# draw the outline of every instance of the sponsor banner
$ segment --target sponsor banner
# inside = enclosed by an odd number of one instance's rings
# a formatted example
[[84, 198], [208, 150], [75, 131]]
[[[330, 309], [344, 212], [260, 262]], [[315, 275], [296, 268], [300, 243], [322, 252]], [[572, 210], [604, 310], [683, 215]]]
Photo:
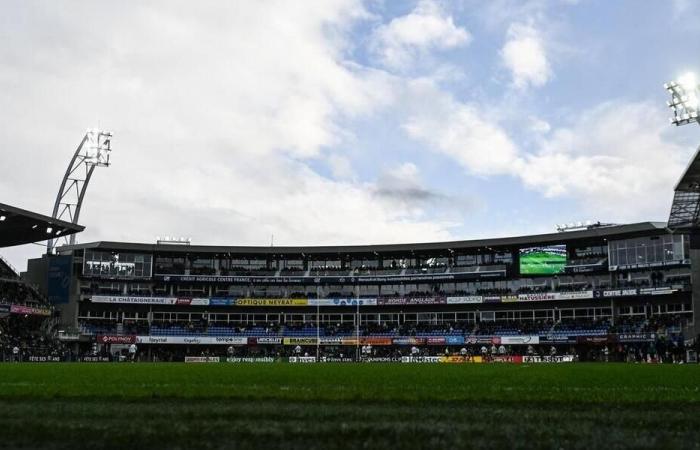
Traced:
[[358, 302], [360, 306], [377, 306], [377, 298], [365, 298], [361, 299], [349, 298], [334, 298], [332, 299], [308, 299], [308, 306], [358, 306]]
[[282, 337], [258, 337], [256, 338], [249, 338], [249, 344], [253, 345], [257, 343], [257, 344], [262, 345], [280, 345], [284, 342]]
[[257, 306], [274, 307], [297, 306], [308, 306], [308, 299], [263, 299], [245, 298], [243, 299], [237, 299], [235, 306]]
[[382, 346], [387, 346], [392, 345], [392, 339], [388, 337], [373, 337], [363, 337], [359, 340], [361, 345]]
[[392, 363], [401, 362], [401, 358], [397, 357], [366, 357], [368, 358], [364, 358], [360, 361], [367, 363]]
[[323, 363], [350, 363], [355, 361], [351, 358], [345, 357], [325, 357], [325, 356], [320, 358], [320, 362]]
[[137, 342], [137, 337], [134, 335], [130, 335], [126, 336], [122, 335], [96, 335], [96, 342], [104, 344], [133, 344]]
[[447, 297], [446, 302], [448, 304], [478, 304], [483, 302], [482, 296], [457, 296], [455, 297]]
[[136, 343], [141, 344], [163, 344], [168, 345], [172, 344], [189, 345], [246, 345], [248, 337], [222, 337], [200, 336], [193, 336], [189, 337], [185, 336], [136, 336]]
[[210, 344], [217, 344], [236, 345], [240, 346], [248, 344], [248, 337], [243, 337], [237, 336], [235, 337], [215, 337], [209, 338], [214, 340]]
[[446, 304], [446, 297], [396, 297], [392, 298], [377, 298], [377, 305], [418, 305], [441, 304]]
[[624, 289], [602, 290], [595, 292], [595, 296], [599, 298], [601, 297], [605, 298], [614, 297], [637, 296], [648, 295], [671, 295], [679, 290], [669, 287], [660, 287], [658, 288], [646, 288], [638, 289], [634, 288]]
[[187, 356], [189, 357], [185, 357], [185, 363], [219, 363], [221, 358], [217, 357], [191, 357]]
[[499, 296], [484, 296], [483, 299], [483, 303], [501, 303], [501, 297]]
[[[77, 342], [81, 340], [81, 334], [78, 332], [71, 332], [59, 331], [58, 336], [59, 341], [66, 342]], [[89, 336], [85, 336], [85, 339], [89, 338]]]
[[521, 294], [518, 295], [518, 301], [548, 301], [565, 300], [588, 299], [592, 299], [594, 296], [593, 291], [575, 291], [573, 292], [557, 292], [543, 293]]
[[289, 362], [292, 363], [316, 363], [316, 357], [289, 357]]
[[51, 310], [47, 308], [37, 307], [33, 307], [21, 305], [12, 304], [10, 307], [10, 312], [13, 314], [34, 315], [43, 316], [51, 316]]
[[611, 336], [615, 340], [622, 343], [627, 342], [654, 342], [658, 336], [654, 333], [621, 333], [616, 335]]
[[355, 337], [347, 337], [342, 339], [342, 345], [355, 346], [359, 344], [358, 341], [359, 340]]
[[446, 341], [445, 337], [427, 337], [426, 340], [427, 345], [443, 345], [447, 342]]
[[517, 302], [519, 299], [517, 295], [504, 295], [506, 296], [501, 296], [501, 302], [504, 303], [508, 303]]
[[561, 355], [559, 356], [522, 356], [522, 363], [570, 363], [575, 361], [573, 355]]
[[638, 292], [637, 289], [620, 289], [616, 290], [606, 290], [597, 292], [597, 296], [606, 298], [611, 297], [634, 296], [636, 296]]
[[11, 311], [11, 306], [8, 304], [0, 304], [0, 318], [3, 318], [8, 317]]
[[393, 345], [422, 345], [426, 342], [424, 338], [416, 337], [396, 337], [398, 338], [393, 338], [392, 341]]
[[109, 363], [110, 361], [109, 357], [105, 356], [85, 356], [81, 358], [80, 359], [81, 362], [92, 363]]
[[37, 363], [62, 362], [59, 356], [30, 356], [26, 358], [26, 362]]
[[445, 338], [447, 346], [448, 345], [463, 345], [465, 341], [463, 336], [446, 336]]
[[278, 362], [278, 360], [272, 357], [222, 357], [220, 362], [233, 363], [271, 363]]
[[435, 356], [415, 356], [417, 357], [410, 356], [401, 357], [401, 362], [404, 363], [440, 363], [443, 357]]
[[574, 341], [580, 344], [602, 344], [607, 343], [610, 341], [607, 335], [602, 336], [576, 336]]
[[300, 337], [296, 338], [290, 337], [292, 338], [285, 337], [283, 340], [283, 345], [316, 345], [317, 341], [315, 337]]
[[465, 339], [465, 343], [470, 345], [483, 344], [500, 344], [500, 339], [496, 337], [486, 336], [470, 336]]
[[522, 345], [539, 344], [539, 336], [527, 335], [529, 336], [500, 336], [500, 344], [507, 345]]
[[214, 297], [209, 299], [209, 306], [232, 306], [236, 304], [236, 299], [232, 298], [218, 297]]
[[161, 297], [149, 297], [127, 296], [115, 296], [93, 295], [90, 300], [94, 303], [107, 303], [130, 304], [147, 304], [170, 305], [175, 304], [177, 298]]
[[498, 355], [490, 357], [489, 362], [496, 363], [506, 363], [521, 364], [523, 361], [523, 357], [518, 355], [511, 355], [513, 356], [505, 355]]
[[668, 287], [664, 287], [660, 288], [643, 288], [639, 290], [639, 295], [668, 295], [673, 293], [677, 291], [677, 289], [675, 289]]
[[505, 274], [505, 270], [499, 268], [498, 270], [442, 274], [382, 275], [354, 276], [252, 276], [226, 276], [204, 275], [169, 275], [157, 274], [153, 276], [154, 280], [168, 282], [200, 283], [281, 285], [322, 283], [333, 284], [369, 284], [399, 282], [436, 282], [445, 281], [491, 279]]
[[319, 340], [319, 344], [322, 345], [342, 345], [343, 343], [344, 338], [339, 336], [331, 336], [329, 337], [320, 337]]

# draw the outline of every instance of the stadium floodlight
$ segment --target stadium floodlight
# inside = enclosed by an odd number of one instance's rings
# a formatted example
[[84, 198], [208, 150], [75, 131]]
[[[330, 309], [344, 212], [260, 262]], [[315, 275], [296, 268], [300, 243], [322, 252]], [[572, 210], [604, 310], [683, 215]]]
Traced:
[[670, 122], [677, 126], [685, 125], [691, 123], [700, 123], [699, 115], [700, 101], [700, 83], [694, 73], [687, 73], [679, 77], [678, 81], [674, 81], [664, 84], [664, 88], [671, 94], [671, 100], [666, 103], [673, 112], [673, 117], [670, 118]]
[[[100, 167], [109, 167], [110, 163], [112, 133], [95, 129], [88, 129], [75, 152], [68, 166], [59, 189], [53, 209], [52, 217], [72, 223], [77, 225], [87, 189], [95, 168]], [[75, 244], [75, 234], [60, 238], [61, 244]], [[57, 242], [57, 239], [49, 239], [47, 245], [47, 253], [52, 254]]]

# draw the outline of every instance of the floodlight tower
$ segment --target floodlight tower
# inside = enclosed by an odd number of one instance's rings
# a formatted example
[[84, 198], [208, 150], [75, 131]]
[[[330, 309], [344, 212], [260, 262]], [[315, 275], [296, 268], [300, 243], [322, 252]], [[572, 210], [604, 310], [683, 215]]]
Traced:
[[[689, 258], [691, 262], [692, 291], [691, 296], [692, 302], [693, 318], [692, 322], [684, 326], [683, 333], [691, 338], [688, 342], [694, 342], [700, 338], [700, 285], [696, 281], [700, 279], [700, 149], [698, 149], [675, 188], [674, 197], [668, 221], [668, 228], [673, 231], [681, 231], [687, 233], [689, 240]], [[677, 126], [686, 125], [692, 123], [700, 124], [699, 111], [700, 84], [696, 76], [688, 72], [676, 81], [664, 84], [664, 88], [671, 94], [671, 100], [666, 102], [673, 112], [670, 122]]]
[[[64, 175], [53, 209], [52, 217], [58, 219], [77, 224], [88, 184], [96, 167], [108, 167], [110, 163], [112, 133], [95, 129], [88, 129], [73, 156]], [[61, 237], [49, 240], [47, 244], [47, 253], [52, 254], [58, 240], [65, 244], [75, 244], [75, 234], [69, 237]]]
[[691, 123], [700, 123], [698, 116], [699, 111], [700, 85], [696, 76], [692, 73], [687, 73], [678, 79], [678, 82], [674, 81], [664, 84], [664, 88], [671, 94], [671, 100], [666, 103], [673, 110], [673, 116], [670, 120], [672, 124], [679, 126]]

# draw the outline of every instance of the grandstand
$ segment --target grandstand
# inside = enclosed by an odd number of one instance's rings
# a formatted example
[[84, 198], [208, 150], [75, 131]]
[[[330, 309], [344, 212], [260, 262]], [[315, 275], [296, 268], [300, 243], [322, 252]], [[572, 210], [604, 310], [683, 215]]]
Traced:
[[[53, 355], [57, 358], [64, 350], [56, 338], [56, 327], [58, 320], [53, 317], [53, 310], [46, 297], [32, 284], [26, 282], [12, 265], [0, 255], [0, 361], [17, 360], [25, 360], [30, 357]], [[55, 237], [72, 235], [85, 229], [84, 227], [4, 204], [0, 204], [0, 248], [43, 241]]]
[[[454, 242], [359, 246], [281, 247], [208, 246], [111, 242], [105, 241], [59, 247], [58, 253], [30, 263], [29, 277], [39, 279], [48, 271], [66, 281], [60, 293], [47, 286], [45, 293], [61, 313], [65, 341], [76, 355], [121, 353], [133, 342], [139, 346], [142, 359], [184, 358], [189, 355], [289, 356], [302, 353], [312, 358], [340, 354], [366, 359], [362, 349], [371, 346], [371, 355], [404, 355], [416, 351], [422, 355], [481, 351], [483, 347], [504, 347], [510, 355], [556, 351], [576, 355], [583, 360], [596, 360], [605, 352], [621, 359], [648, 357], [674, 359], [684, 358], [684, 342], [695, 338], [690, 234], [672, 232], [662, 223], [645, 222], [531, 236]], [[555, 255], [559, 269], [545, 266], [540, 274], [531, 263], [525, 271], [523, 257], [542, 252]]]

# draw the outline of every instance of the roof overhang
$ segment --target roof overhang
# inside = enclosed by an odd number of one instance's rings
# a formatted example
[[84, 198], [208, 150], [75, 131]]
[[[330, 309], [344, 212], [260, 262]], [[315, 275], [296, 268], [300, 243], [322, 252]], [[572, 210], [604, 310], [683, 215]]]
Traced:
[[52, 218], [47, 216], [0, 203], [0, 248], [44, 241], [53, 238], [74, 234], [83, 231], [84, 227], [79, 225]]
[[674, 229], [687, 229], [700, 228], [700, 147], [698, 149], [675, 187], [675, 192], [668, 223], [669, 228]]

